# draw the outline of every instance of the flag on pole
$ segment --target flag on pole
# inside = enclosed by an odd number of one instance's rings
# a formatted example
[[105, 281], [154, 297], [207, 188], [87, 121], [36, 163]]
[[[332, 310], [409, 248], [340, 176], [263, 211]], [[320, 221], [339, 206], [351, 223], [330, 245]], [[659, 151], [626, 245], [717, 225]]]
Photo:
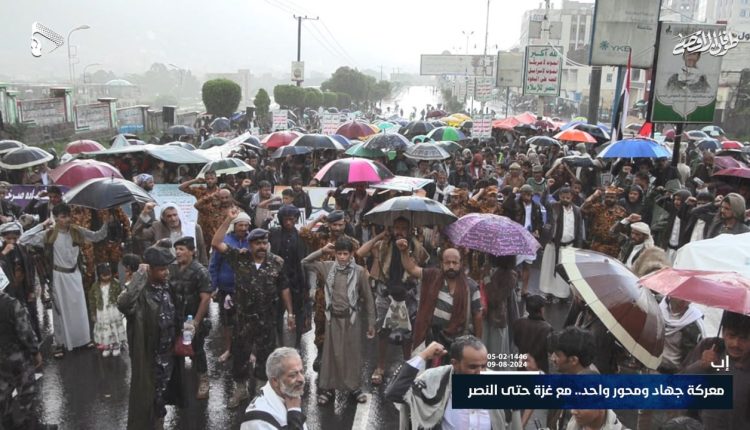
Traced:
[[622, 139], [622, 130], [626, 127], [629, 104], [629, 100], [631, 84], [631, 52], [629, 52], [627, 66], [621, 94], [620, 95], [616, 113], [615, 122], [611, 136], [611, 141], [614, 142]]

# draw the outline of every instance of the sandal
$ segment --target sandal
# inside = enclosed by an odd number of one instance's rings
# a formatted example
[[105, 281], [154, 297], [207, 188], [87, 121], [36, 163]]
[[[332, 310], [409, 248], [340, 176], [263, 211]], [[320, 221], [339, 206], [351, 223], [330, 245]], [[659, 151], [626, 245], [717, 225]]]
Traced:
[[371, 383], [374, 385], [381, 385], [383, 382], [384, 370], [382, 369], [376, 368], [371, 377]]
[[335, 393], [331, 390], [326, 390], [328, 391], [323, 391], [318, 394], [318, 400], [317, 398], [318, 405], [322, 406], [326, 405], [331, 402], [331, 401], [334, 397]]
[[60, 359], [64, 357], [64, 350], [62, 346], [56, 346], [53, 351], [53, 357], [57, 359]]
[[357, 389], [351, 393], [352, 397], [354, 397], [358, 403], [362, 404], [367, 402], [367, 396], [361, 389]]

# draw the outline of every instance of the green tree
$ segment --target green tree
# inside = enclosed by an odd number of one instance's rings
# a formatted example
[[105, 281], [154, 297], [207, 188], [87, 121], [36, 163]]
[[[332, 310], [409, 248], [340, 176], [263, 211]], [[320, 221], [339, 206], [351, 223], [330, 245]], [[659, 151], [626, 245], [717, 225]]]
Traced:
[[352, 102], [352, 98], [349, 94], [341, 92], [337, 93], [337, 95], [338, 100], [337, 107], [340, 109], [347, 109], [351, 107]]
[[324, 98], [323, 93], [319, 90], [315, 88], [305, 88], [304, 107], [314, 109], [316, 109], [322, 105], [323, 105]]
[[270, 97], [265, 89], [262, 88], [258, 90], [253, 102], [255, 107], [258, 120], [258, 124], [264, 129], [268, 118], [268, 114], [270, 105]]
[[390, 81], [379, 81], [373, 85], [370, 95], [371, 96], [369, 100], [373, 102], [377, 102], [383, 99], [389, 98], [393, 90], [392, 85]]
[[208, 113], [218, 116], [229, 117], [234, 113], [239, 105], [242, 91], [240, 86], [236, 83], [227, 79], [215, 79], [204, 82], [202, 89], [202, 96], [204, 105]]
[[303, 88], [292, 85], [278, 85], [274, 87], [274, 99], [280, 106], [288, 108], [300, 108], [304, 107], [305, 96], [305, 92]]
[[344, 66], [337, 69], [328, 80], [324, 81], [321, 85], [321, 89], [348, 94], [352, 100], [359, 104], [367, 99], [371, 85], [375, 82], [374, 78], [365, 75], [355, 69]]
[[328, 107], [333, 107], [337, 106], [338, 102], [338, 97], [337, 93], [329, 91], [325, 91], [327, 92], [323, 92], [324, 102], [323, 101], [323, 106]]

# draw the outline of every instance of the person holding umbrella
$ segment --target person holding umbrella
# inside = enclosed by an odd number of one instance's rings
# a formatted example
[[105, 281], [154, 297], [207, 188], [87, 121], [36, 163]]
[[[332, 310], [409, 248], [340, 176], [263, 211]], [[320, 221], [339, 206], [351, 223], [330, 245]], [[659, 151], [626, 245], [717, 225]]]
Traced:
[[55, 326], [54, 334], [55, 342], [54, 357], [63, 358], [65, 348], [71, 350], [76, 347], [91, 345], [90, 330], [82, 277], [78, 267], [79, 248], [86, 242], [99, 242], [107, 237], [107, 225], [111, 220], [111, 215], [108, 214], [100, 229], [94, 232], [71, 223], [71, 208], [66, 204], [60, 204], [53, 209], [54, 221], [48, 220], [23, 234], [18, 243], [45, 248], [53, 262], [52, 291], [54, 306], [53, 310]]

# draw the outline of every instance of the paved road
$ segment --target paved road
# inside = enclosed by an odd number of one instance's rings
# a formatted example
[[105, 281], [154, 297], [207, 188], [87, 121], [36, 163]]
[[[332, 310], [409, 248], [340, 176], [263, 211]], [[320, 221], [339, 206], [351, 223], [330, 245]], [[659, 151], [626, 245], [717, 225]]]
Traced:
[[[76, 350], [59, 360], [51, 359], [48, 350], [45, 357], [44, 376], [39, 382], [39, 412], [44, 422], [59, 423], [61, 429], [120, 429], [126, 427], [130, 371], [130, 364], [127, 354], [117, 358], [103, 358], [93, 350]], [[301, 350], [306, 367], [308, 385], [304, 407], [310, 429], [392, 429], [398, 426], [398, 415], [394, 406], [384, 401], [382, 386], [373, 391], [368, 379], [374, 368], [375, 341], [366, 342], [366, 363], [361, 372], [367, 389], [372, 394], [368, 403], [361, 405], [339, 394], [333, 404], [320, 408], [315, 402], [316, 374], [311, 368], [316, 349], [313, 344], [313, 332], [304, 335]], [[169, 408], [165, 427], [175, 429], [239, 429], [239, 418], [247, 403], [235, 410], [228, 410], [225, 405], [233, 387], [228, 365], [218, 363], [217, 358], [224, 350], [218, 326], [218, 308], [213, 303], [210, 314], [214, 327], [206, 343], [211, 384], [209, 401], [196, 401], [192, 395], [187, 408], [180, 410]], [[556, 327], [560, 326], [567, 312], [566, 305], [554, 304], [547, 307], [547, 319]], [[390, 347], [386, 378], [393, 374], [400, 362], [400, 347]], [[185, 377], [187, 393], [194, 393], [197, 388], [195, 374], [187, 370]], [[536, 268], [532, 271], [531, 292], [538, 292], [536, 285], [538, 274]], [[630, 429], [634, 427], [629, 415], [621, 416]], [[50, 329], [48, 313], [43, 324], [48, 333]], [[285, 333], [285, 342], [288, 346], [291, 338]]]

